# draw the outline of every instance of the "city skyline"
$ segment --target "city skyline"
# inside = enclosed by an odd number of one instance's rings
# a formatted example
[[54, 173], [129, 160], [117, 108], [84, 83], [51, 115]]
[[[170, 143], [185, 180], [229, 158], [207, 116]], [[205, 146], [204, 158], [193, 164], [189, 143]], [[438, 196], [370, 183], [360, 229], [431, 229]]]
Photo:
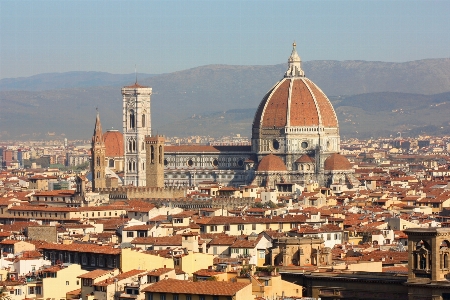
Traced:
[[100, 71], [118, 74], [133, 73], [136, 65], [139, 73], [162, 74], [211, 64], [246, 65], [271, 65], [283, 63], [286, 46], [296, 40], [301, 58], [305, 61], [320, 60], [357, 60], [402, 62], [422, 59], [447, 57], [450, 52], [450, 43], [444, 37], [450, 26], [447, 16], [450, 11], [450, 4], [445, 1], [370, 1], [366, 2], [348, 1], [297, 2], [291, 1], [197, 1], [186, 3], [179, 1], [131, 1], [76, 1], [72, 2], [50, 1], [1, 1], [0, 6], [0, 78], [24, 77], [43, 73], [77, 71]]

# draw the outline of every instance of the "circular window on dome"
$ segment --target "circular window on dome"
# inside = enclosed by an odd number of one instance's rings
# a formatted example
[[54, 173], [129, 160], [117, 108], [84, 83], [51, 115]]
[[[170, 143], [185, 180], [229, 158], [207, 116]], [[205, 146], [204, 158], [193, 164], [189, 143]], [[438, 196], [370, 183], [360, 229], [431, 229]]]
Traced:
[[272, 142], [272, 146], [274, 150], [278, 150], [280, 148], [280, 144], [278, 140], [274, 139]]
[[244, 162], [241, 158], [240, 161], [239, 159], [237, 163], [239, 167], [242, 167], [244, 164]]
[[167, 166], [168, 164], [168, 163], [167, 159], [164, 159], [164, 165]]
[[191, 166], [189, 167], [193, 166], [193, 162], [192, 159], [189, 159], [187, 162], [188, 166]]
[[217, 159], [215, 159], [212, 161], [212, 165], [215, 167], [219, 166], [217, 165], [219, 164]]
[[301, 143], [301, 147], [304, 149], [308, 148], [308, 143], [304, 141], [304, 142]]

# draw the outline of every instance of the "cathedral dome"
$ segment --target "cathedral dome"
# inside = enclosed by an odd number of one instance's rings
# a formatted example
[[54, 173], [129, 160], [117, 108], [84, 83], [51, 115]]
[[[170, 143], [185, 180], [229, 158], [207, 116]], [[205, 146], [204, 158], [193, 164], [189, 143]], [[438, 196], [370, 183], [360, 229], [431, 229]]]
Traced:
[[106, 148], [105, 155], [107, 157], [123, 157], [124, 155], [123, 134], [121, 133], [117, 130], [108, 130], [103, 136], [105, 147]]
[[333, 153], [325, 160], [324, 165], [324, 170], [330, 171], [337, 170], [348, 170], [352, 169], [352, 167], [350, 163], [346, 157], [342, 155], [337, 153]]
[[338, 123], [334, 109], [327, 97], [318, 86], [304, 76], [304, 72], [300, 68], [300, 61], [294, 43], [294, 48], [289, 59], [289, 68], [283, 79], [278, 82], [265, 96], [261, 102], [255, 115], [253, 122], [253, 128], [264, 129], [264, 128], [271, 129], [289, 127], [293, 126], [322, 127], [338, 127]]
[[281, 158], [275, 155], [271, 154], [267, 155], [268, 156], [263, 157], [259, 163], [256, 171], [268, 172], [279, 171], [287, 171], [287, 170], [286, 166]]
[[303, 131], [300, 127], [310, 127], [303, 129], [309, 132], [311, 127], [316, 128], [338, 128], [338, 121], [335, 112], [329, 100], [322, 90], [309, 79], [305, 77], [303, 70], [301, 68], [301, 60], [297, 53], [295, 44], [294, 42], [292, 53], [288, 61], [288, 69], [285, 74], [283, 79], [276, 84], [265, 96], [261, 102], [254, 117], [253, 126], [253, 138], [261, 138], [264, 131], [271, 130], [280, 129], [288, 127], [294, 127], [291, 132]]

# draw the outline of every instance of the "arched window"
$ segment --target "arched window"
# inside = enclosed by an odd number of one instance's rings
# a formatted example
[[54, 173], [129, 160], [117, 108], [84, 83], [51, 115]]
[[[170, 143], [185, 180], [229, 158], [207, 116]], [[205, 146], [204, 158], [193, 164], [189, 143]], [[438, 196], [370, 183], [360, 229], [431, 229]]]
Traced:
[[145, 143], [143, 142], [142, 141], [141, 150], [145, 150]]
[[448, 269], [448, 255], [446, 252], [443, 257], [444, 263], [444, 269]]
[[150, 159], [151, 163], [154, 163], [154, 147], [152, 144], [150, 147]]
[[109, 159], [109, 166], [110, 168], [114, 168], [114, 159]]
[[145, 114], [142, 114], [142, 127], [145, 127], [146, 125], [146, 123]]
[[134, 139], [132, 142], [132, 149], [135, 153], [136, 149], [136, 142]]
[[130, 116], [129, 123], [130, 121], [129, 126], [132, 129], [136, 128], [135, 127], [135, 115], [134, 110], [130, 110]]
[[97, 156], [96, 160], [97, 166], [100, 166], [100, 157]]
[[160, 144], [159, 149], [159, 154], [158, 152], [159, 158], [159, 164], [162, 164], [162, 147]]
[[131, 171], [132, 171], [132, 164], [131, 160], [128, 164], [128, 170]]

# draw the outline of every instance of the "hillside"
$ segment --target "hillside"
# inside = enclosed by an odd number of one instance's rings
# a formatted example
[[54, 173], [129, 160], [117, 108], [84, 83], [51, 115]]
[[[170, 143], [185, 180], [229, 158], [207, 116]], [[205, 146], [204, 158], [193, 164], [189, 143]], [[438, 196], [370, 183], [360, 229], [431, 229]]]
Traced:
[[[347, 136], [360, 135], [364, 132], [386, 134], [406, 129], [444, 127], [449, 111], [446, 103], [434, 108], [429, 105], [447, 101], [450, 88], [450, 59], [430, 59], [403, 63], [368, 62], [362, 61], [316, 61], [303, 63], [305, 72], [330, 98], [335, 106], [341, 126], [341, 134]], [[283, 76], [286, 64], [270, 66], [242, 66], [210, 65], [162, 75], [139, 74], [139, 83], [153, 87], [152, 104], [152, 122], [154, 131], [168, 135], [184, 136], [194, 134], [217, 136], [238, 133], [249, 137], [251, 123], [255, 109], [266, 91]], [[25, 78], [0, 80], [0, 139], [21, 138], [45, 138], [47, 132], [54, 132], [58, 135], [64, 134], [69, 138], [91, 138], [96, 109], [98, 105], [104, 129], [113, 127], [121, 130], [122, 110], [120, 87], [134, 82], [135, 74], [119, 75], [96, 72], [70, 72], [59, 74], [43, 74]], [[403, 109], [398, 112], [392, 112], [397, 109]]]

